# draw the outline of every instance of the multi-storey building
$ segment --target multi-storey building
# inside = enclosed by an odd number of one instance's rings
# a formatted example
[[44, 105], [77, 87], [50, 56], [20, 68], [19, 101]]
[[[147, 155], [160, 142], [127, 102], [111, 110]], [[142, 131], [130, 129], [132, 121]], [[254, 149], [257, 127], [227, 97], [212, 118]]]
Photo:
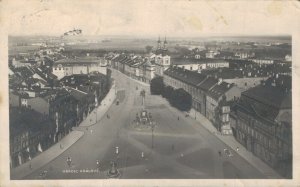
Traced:
[[[236, 117], [236, 139], [251, 152], [270, 165], [276, 168], [285, 167], [291, 167], [292, 157], [292, 111], [291, 92], [290, 88], [282, 88], [282, 86], [272, 84], [274, 85], [261, 85], [250, 89], [242, 93], [241, 98], [236, 107], [235, 115]], [[286, 171], [286, 175], [291, 175], [291, 169]]]
[[231, 131], [229, 116], [230, 110], [229, 101], [232, 101], [239, 98], [241, 92], [237, 87], [232, 84], [227, 83], [220, 80], [218, 80], [220, 81], [209, 90], [207, 91], [206, 98], [206, 111], [205, 115], [222, 134], [232, 134], [232, 129]]
[[[226, 106], [223, 101], [230, 101], [236, 99], [240, 97], [240, 90], [232, 84], [226, 83], [213, 77], [206, 76], [193, 71], [189, 71], [182, 68], [175, 67], [171, 67], [164, 72], [164, 77], [163, 81], [166, 86], [170, 86], [176, 89], [182, 88], [192, 96], [192, 105], [194, 109], [202, 114], [212, 121], [215, 126], [221, 131], [225, 134], [231, 134], [229, 119], [228, 102]], [[215, 119], [225, 119], [220, 121], [215, 121]], [[219, 113], [219, 108], [223, 112]]]
[[107, 74], [106, 73], [107, 64], [104, 58], [92, 57], [86, 56], [88, 57], [76, 57], [72, 59], [68, 58], [66, 59], [62, 59], [55, 62], [52, 68], [52, 73], [57, 76], [58, 80], [64, 77], [65, 76], [67, 76], [75, 74], [88, 74], [92, 72], [99, 72], [103, 74]]
[[23, 107], [12, 107], [11, 105], [10, 110], [10, 127], [9, 125], [10, 131], [10, 167], [15, 167], [24, 163], [32, 159], [33, 157], [49, 147], [50, 146], [49, 142], [51, 141], [50, 137], [53, 132], [54, 127], [47, 118], [43, 115], [36, 111], [29, 108]]
[[211, 69], [224, 68], [228, 68], [229, 66], [229, 62], [225, 60], [221, 59], [191, 59], [182, 58], [178, 59], [173, 59], [172, 61], [172, 65], [192, 71], [196, 71], [200, 72], [205, 69]]

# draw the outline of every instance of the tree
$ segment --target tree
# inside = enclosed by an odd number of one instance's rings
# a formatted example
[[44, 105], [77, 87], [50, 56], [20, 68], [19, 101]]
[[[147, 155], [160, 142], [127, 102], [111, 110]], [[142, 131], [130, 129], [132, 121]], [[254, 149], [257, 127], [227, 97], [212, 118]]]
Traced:
[[174, 98], [175, 96], [173, 103], [174, 101], [174, 106], [180, 110], [183, 111], [189, 111], [191, 109], [192, 105], [192, 97], [189, 93], [184, 90], [185, 89], [179, 88], [181, 89], [176, 89], [174, 92]]
[[165, 86], [163, 82], [163, 78], [161, 77], [156, 77], [152, 79], [150, 83], [150, 90], [152, 95], [158, 95], [162, 94]]
[[171, 95], [174, 90], [173, 87], [170, 86], [166, 86], [163, 91], [162, 94], [163, 97], [169, 100]]

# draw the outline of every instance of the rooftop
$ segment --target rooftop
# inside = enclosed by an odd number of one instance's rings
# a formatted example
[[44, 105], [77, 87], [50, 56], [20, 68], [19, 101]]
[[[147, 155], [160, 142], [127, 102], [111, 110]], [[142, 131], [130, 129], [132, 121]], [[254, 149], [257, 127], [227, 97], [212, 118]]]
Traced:
[[209, 77], [206, 79], [200, 84], [199, 84], [198, 88], [199, 87], [204, 90], [207, 91], [219, 82], [218, 81], [217, 79], [212, 77]]
[[260, 102], [276, 108], [283, 109], [291, 109], [292, 107], [292, 98], [291, 91], [282, 89], [278, 87], [274, 86], [264, 86], [260, 85], [260, 86], [255, 87], [248, 90], [241, 94], [249, 98], [252, 98]]
[[196, 86], [201, 83], [201, 82], [205, 80], [206, 76], [193, 71], [186, 70], [182, 68], [174, 67], [170, 67], [163, 73], [169, 76], [179, 80], [188, 84]]
[[194, 64], [198, 64], [215, 63], [228, 63], [228, 61], [221, 59], [206, 59], [200, 58], [202, 59], [188, 58], [173, 58], [171, 61], [172, 65], [177, 65]]
[[208, 91], [207, 94], [215, 99], [219, 99], [222, 96], [229, 90], [233, 87], [233, 84], [225, 83], [227, 82], [223, 82], [219, 84], [217, 84]]
[[89, 56], [91, 57], [84, 57], [68, 58], [62, 59], [55, 62], [55, 64], [99, 64], [104, 60], [103, 58], [95, 57]]

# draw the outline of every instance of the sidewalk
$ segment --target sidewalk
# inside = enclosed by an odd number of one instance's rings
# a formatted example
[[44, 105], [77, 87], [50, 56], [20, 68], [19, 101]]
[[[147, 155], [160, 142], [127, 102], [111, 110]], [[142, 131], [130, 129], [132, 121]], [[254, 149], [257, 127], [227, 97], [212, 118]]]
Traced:
[[232, 148], [234, 151], [238, 147], [239, 147], [239, 151], [235, 151], [235, 154], [238, 154], [256, 168], [268, 178], [273, 179], [275, 179], [284, 178], [281, 176], [269, 166], [257, 157], [250, 152], [242, 145], [238, 142], [237, 142], [233, 136], [227, 135], [221, 135], [219, 131], [215, 128], [211, 122], [201, 114], [193, 109], [191, 109], [190, 113], [190, 117], [194, 119], [196, 115], [196, 121], [197, 121], [209, 131], [217, 137], [228, 146]]
[[[116, 97], [116, 89], [115, 84], [113, 84], [110, 90], [105, 97], [101, 102], [101, 105], [94, 109], [86, 118], [79, 126], [82, 127], [88, 127], [96, 124], [96, 120], [99, 121], [105, 114], [113, 103]], [[97, 111], [97, 116], [96, 114]]]
[[[11, 180], [16, 180], [21, 179], [26, 176], [37, 170], [51, 161], [57, 157], [61, 154], [76, 142], [84, 135], [84, 132], [80, 131], [71, 131], [71, 132], [57, 143], [52, 146], [48, 149], [35, 157], [32, 160], [25, 163], [15, 168], [11, 169]], [[31, 170], [30, 168], [30, 163], [32, 168]], [[62, 145], [62, 148], [59, 146]]]

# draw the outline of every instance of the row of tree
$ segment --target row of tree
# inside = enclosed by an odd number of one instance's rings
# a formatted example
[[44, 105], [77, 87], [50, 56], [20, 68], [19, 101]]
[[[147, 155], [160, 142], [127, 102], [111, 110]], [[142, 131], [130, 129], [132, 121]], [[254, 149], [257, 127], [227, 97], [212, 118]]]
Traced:
[[176, 89], [170, 86], [165, 86], [165, 84], [163, 82], [163, 78], [161, 77], [156, 77], [152, 79], [150, 85], [150, 90], [152, 95], [161, 95], [168, 100], [171, 105], [182, 111], [188, 111], [191, 109], [192, 105], [192, 96], [182, 88]]

